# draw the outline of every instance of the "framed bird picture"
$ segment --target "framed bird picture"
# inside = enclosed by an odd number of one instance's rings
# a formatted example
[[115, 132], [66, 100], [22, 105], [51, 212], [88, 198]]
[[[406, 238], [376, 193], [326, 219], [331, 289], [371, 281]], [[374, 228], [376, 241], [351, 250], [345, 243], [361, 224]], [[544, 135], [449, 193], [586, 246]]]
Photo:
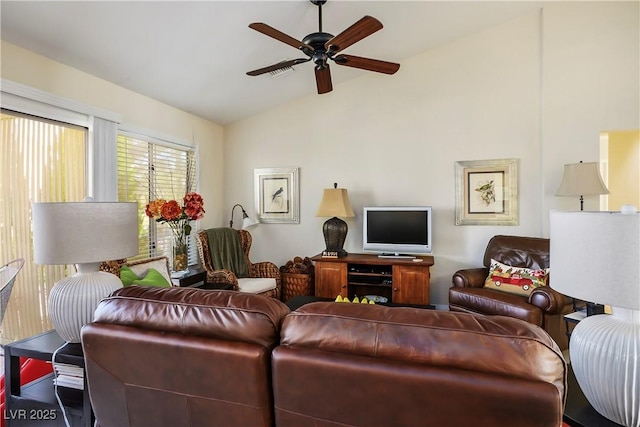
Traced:
[[254, 169], [255, 191], [255, 205], [257, 209], [257, 216], [259, 221], [263, 223], [300, 223], [299, 206], [299, 168], [258, 168]]
[[496, 160], [462, 161], [456, 162], [455, 168], [456, 200], [455, 225], [519, 225], [518, 210], [518, 159], [498, 159]]

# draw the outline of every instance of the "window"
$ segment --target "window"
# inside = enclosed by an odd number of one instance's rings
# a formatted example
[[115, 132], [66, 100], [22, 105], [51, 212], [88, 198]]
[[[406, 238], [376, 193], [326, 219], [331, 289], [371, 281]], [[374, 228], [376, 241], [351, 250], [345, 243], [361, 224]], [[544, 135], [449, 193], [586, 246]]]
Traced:
[[[149, 201], [157, 199], [176, 200], [182, 205], [182, 199], [187, 192], [196, 191], [196, 172], [195, 151], [191, 148], [169, 143], [144, 136], [123, 133], [118, 135], [117, 152], [118, 184], [118, 201], [138, 202], [139, 216], [139, 258], [162, 255], [169, 255], [171, 251], [171, 230], [167, 225], [155, 222], [145, 215], [145, 208]], [[189, 239], [189, 264], [197, 264], [197, 255], [195, 242], [196, 224], [192, 224], [193, 229]]]
[[16, 258], [25, 258], [25, 264], [17, 278], [4, 319], [0, 336], [3, 342], [11, 341], [52, 329], [46, 310], [48, 295], [55, 282], [68, 275], [68, 266], [36, 266], [32, 260], [31, 202], [42, 202], [82, 201], [87, 193], [86, 183], [87, 129], [82, 127], [31, 116], [3, 109], [0, 115], [0, 174], [1, 178], [0, 193], [0, 256], [1, 264]]
[[[31, 202], [50, 202], [81, 201], [89, 194], [97, 200], [137, 201], [140, 209], [140, 257], [169, 254], [171, 241], [168, 227], [149, 220], [143, 213], [149, 199], [159, 197], [181, 199], [187, 191], [196, 191], [196, 151], [189, 147], [124, 132], [118, 137], [118, 127], [121, 117], [114, 113], [64, 99], [45, 92], [3, 79], [0, 119], [0, 265], [16, 258], [24, 258], [26, 262], [17, 279], [0, 330], [0, 343], [9, 342], [53, 329], [47, 311], [49, 291], [59, 279], [74, 273], [73, 266], [37, 266], [32, 263]], [[193, 229], [189, 244], [189, 263], [198, 263], [194, 235], [198, 224], [192, 224]]]

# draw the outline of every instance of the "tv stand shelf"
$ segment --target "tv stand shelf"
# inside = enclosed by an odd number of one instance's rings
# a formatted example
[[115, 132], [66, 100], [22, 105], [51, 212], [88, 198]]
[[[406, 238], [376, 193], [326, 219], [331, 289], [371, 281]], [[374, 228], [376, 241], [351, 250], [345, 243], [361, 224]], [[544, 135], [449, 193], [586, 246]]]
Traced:
[[403, 304], [429, 305], [430, 301], [429, 293], [430, 287], [430, 267], [435, 264], [432, 256], [415, 256], [422, 261], [417, 262], [409, 258], [382, 258], [372, 254], [350, 254], [339, 258], [328, 258], [318, 255], [312, 258], [315, 263], [315, 297], [335, 298], [339, 294], [350, 299], [356, 296], [361, 298], [367, 295], [375, 295], [385, 297], [389, 302]]

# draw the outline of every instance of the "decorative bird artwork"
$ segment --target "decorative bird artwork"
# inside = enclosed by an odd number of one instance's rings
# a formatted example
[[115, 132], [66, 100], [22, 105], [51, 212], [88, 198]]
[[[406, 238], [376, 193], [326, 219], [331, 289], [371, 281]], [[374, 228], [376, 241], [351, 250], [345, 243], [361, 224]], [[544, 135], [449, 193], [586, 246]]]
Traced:
[[488, 206], [496, 201], [495, 192], [495, 188], [494, 181], [490, 179], [490, 181], [476, 188], [475, 187], [475, 191], [479, 192], [484, 203]]
[[272, 198], [272, 202], [275, 202], [277, 198], [280, 198], [284, 190], [283, 187], [281, 187], [273, 193]]

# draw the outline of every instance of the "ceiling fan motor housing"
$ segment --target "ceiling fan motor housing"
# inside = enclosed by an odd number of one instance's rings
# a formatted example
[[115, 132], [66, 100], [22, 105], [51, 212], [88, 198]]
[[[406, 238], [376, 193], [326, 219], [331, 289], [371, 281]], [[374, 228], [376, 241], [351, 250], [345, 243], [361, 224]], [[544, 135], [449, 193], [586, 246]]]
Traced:
[[[323, 32], [316, 32], [308, 35], [302, 40], [303, 43], [312, 47], [316, 51], [326, 51], [325, 47], [325, 43], [335, 37], [332, 34]], [[302, 49], [305, 54], [310, 55], [311, 52], [310, 50], [303, 47]], [[307, 53], [308, 50], [310, 53]]]
[[303, 43], [312, 47], [314, 51], [303, 47], [302, 50], [306, 55], [310, 57], [315, 64], [323, 70], [327, 65], [327, 61], [329, 56], [325, 47], [325, 43], [335, 37], [331, 34], [322, 32], [317, 32], [308, 35], [303, 39]]

